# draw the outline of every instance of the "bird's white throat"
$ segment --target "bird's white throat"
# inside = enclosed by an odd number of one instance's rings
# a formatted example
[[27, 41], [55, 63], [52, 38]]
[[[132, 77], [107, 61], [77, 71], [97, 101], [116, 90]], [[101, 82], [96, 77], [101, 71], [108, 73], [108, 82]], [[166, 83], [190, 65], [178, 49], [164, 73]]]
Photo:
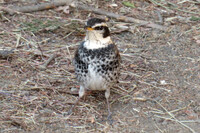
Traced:
[[106, 46], [112, 43], [112, 41], [110, 37], [111, 36], [109, 36], [105, 38], [103, 38], [103, 35], [99, 33], [95, 33], [92, 31], [93, 32], [88, 32], [85, 38], [84, 48], [85, 47], [88, 49], [96, 49], [106, 47], [108, 47]]

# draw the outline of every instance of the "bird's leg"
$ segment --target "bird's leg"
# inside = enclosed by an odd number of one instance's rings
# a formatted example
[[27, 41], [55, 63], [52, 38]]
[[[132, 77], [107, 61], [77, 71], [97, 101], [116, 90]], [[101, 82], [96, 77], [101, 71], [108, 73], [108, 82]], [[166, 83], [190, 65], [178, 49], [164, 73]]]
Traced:
[[79, 93], [79, 97], [74, 104], [70, 109], [68, 112], [68, 116], [69, 115], [73, 112], [73, 110], [83, 96], [85, 95], [85, 91], [86, 91], [84, 87], [82, 86], [80, 86]]
[[111, 125], [113, 121], [112, 120], [112, 112], [110, 110], [109, 95], [110, 97], [110, 88], [108, 89], [106, 89], [105, 95], [108, 108], [108, 117], [107, 118], [110, 122]]

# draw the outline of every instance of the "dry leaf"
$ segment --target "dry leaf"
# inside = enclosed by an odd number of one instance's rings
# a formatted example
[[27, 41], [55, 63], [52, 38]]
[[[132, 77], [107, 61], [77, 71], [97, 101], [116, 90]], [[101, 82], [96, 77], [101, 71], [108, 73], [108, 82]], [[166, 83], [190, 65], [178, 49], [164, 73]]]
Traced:
[[110, 4], [109, 7], [117, 7], [118, 5], [114, 3], [112, 4]]
[[114, 26], [120, 29], [126, 30], [129, 29], [129, 25], [128, 27], [127, 24], [117, 24]]
[[62, 11], [66, 14], [69, 14], [69, 6], [61, 6], [57, 8], [56, 11]]

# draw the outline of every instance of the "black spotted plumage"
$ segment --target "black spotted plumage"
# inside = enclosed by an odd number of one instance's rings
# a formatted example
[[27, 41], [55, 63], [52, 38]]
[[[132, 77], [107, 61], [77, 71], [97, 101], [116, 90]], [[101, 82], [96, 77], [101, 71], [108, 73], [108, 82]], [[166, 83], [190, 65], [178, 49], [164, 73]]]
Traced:
[[[109, 87], [113, 85], [115, 82], [116, 84], [119, 76], [120, 58], [120, 56], [118, 50], [115, 44], [109, 44], [107, 47], [98, 49], [93, 49], [93, 50], [85, 48], [84, 45], [84, 41], [78, 48], [78, 49], [75, 54], [75, 71], [77, 79], [80, 83], [86, 87], [90, 87], [91, 86], [87, 85], [87, 80], [90, 80], [90, 74], [88, 69], [89, 69], [88, 65], [92, 65], [92, 68], [96, 73], [99, 77], [103, 77], [105, 79], [104, 84], [107, 84], [107, 87]], [[84, 75], [88, 76], [87, 77], [86, 79]], [[89, 89], [95, 89], [93, 88], [86, 88]], [[96, 87], [99, 89], [101, 89], [101, 88]], [[107, 88], [102, 88], [102, 89], [106, 89]]]

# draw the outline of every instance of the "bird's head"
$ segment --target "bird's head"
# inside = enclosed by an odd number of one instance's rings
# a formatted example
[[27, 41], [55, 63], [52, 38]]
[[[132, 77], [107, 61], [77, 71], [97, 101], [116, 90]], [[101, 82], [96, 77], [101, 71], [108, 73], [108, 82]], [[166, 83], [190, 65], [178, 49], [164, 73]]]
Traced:
[[110, 40], [111, 42], [110, 36], [110, 32], [108, 27], [105, 21], [105, 20], [97, 18], [92, 18], [88, 20], [86, 24], [85, 28], [87, 31], [85, 41], [100, 41], [100, 43], [104, 44], [109, 42]]

